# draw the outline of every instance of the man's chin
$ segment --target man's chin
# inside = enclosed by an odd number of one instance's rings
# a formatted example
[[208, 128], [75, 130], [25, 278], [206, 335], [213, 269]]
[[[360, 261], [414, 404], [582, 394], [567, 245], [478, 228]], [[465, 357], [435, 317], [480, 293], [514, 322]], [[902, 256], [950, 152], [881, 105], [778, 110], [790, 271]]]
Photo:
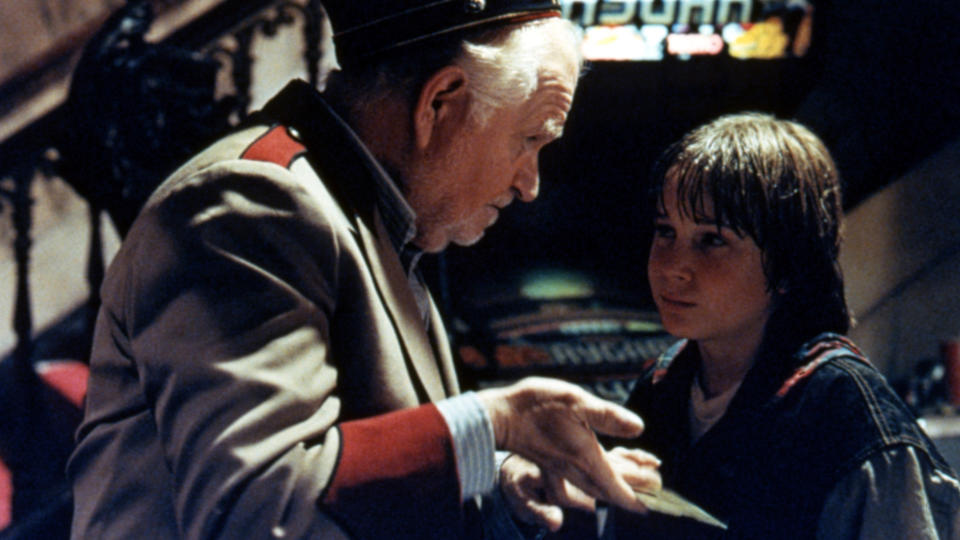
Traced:
[[438, 234], [427, 237], [419, 237], [414, 239], [414, 243], [425, 253], [437, 253], [446, 249], [451, 243], [463, 247], [472, 246], [482, 239], [485, 233], [485, 229], [482, 229], [478, 232], [472, 232], [458, 231], [453, 234], [443, 235]]
[[477, 233], [469, 235], [459, 235], [451, 240], [456, 245], [464, 247], [471, 246], [475, 244], [481, 240], [485, 234], [485, 229]]

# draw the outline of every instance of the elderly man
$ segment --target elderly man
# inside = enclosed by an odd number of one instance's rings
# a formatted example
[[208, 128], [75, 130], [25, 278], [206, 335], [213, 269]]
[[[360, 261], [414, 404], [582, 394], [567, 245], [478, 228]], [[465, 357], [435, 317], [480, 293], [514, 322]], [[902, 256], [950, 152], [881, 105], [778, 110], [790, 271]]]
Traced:
[[571, 385], [544, 379], [526, 380], [512, 386], [460, 395], [442, 321], [416, 267], [422, 253], [475, 242], [513, 200], [532, 201], [538, 194], [537, 152], [561, 134], [581, 67], [576, 39], [555, 1], [344, 1], [326, 2], [342, 71], [333, 74], [323, 95], [302, 82], [292, 82], [259, 112], [250, 126], [219, 141], [187, 163], [155, 192], [131, 229], [104, 282], [84, 420], [68, 470], [75, 486], [74, 538], [257, 538], [266, 537], [459, 538], [466, 534], [463, 502], [495, 488], [494, 447], [521, 454], [594, 496], [640, 510], [630, 486], [657, 488], [656, 459], [637, 450], [628, 461], [602, 451], [593, 430], [629, 438], [643, 429], [640, 419]]

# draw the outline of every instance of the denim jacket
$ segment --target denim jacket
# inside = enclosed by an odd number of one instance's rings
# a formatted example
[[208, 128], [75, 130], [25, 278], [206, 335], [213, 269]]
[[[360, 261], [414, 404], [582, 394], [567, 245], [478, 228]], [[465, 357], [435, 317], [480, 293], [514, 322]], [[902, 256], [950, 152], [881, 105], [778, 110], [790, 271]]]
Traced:
[[664, 485], [678, 491], [730, 525], [727, 531], [706, 527], [692, 521], [655, 514], [637, 516], [615, 510], [611, 521], [618, 538], [814, 538], [823, 505], [832, 488], [849, 473], [889, 448], [912, 447], [931, 467], [955, 479], [955, 474], [916, 422], [912, 413], [850, 341], [834, 334], [824, 334], [805, 344], [790, 362], [774, 362], [762, 357], [748, 374], [723, 417], [695, 443], [691, 445], [688, 419], [689, 389], [700, 362], [696, 348], [683, 340], [666, 352], [641, 379], [627, 404], [644, 418], [647, 426], [637, 445], [661, 457]]

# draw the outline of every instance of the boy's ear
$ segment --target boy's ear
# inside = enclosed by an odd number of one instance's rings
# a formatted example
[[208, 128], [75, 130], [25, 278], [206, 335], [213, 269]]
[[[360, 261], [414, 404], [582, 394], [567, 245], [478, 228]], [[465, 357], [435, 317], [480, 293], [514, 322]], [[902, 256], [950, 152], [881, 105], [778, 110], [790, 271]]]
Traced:
[[777, 283], [776, 292], [781, 295], [785, 295], [790, 289], [789, 284], [789, 279], [783, 278]]
[[438, 137], [443, 136], [445, 127], [452, 121], [460, 125], [467, 110], [468, 102], [466, 73], [458, 66], [447, 66], [433, 74], [424, 84], [414, 106], [413, 115], [415, 138], [418, 149], [424, 150]]

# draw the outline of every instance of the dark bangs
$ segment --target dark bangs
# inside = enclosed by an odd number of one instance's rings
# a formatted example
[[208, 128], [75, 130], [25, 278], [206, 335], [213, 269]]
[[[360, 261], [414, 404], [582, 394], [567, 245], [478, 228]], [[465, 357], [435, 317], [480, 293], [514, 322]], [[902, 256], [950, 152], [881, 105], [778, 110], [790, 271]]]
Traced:
[[[751, 236], [760, 245], [760, 237], [766, 229], [768, 210], [760, 185], [752, 180], [753, 176], [749, 171], [756, 169], [747, 160], [736, 157], [730, 159], [715, 148], [716, 144], [695, 144], [684, 145], [682, 141], [672, 146], [658, 164], [653, 183], [650, 203], [660, 212], [664, 207], [664, 186], [671, 180], [676, 182], [676, 196], [681, 216], [699, 222], [714, 222], [719, 226], [729, 227], [741, 236]], [[713, 205], [712, 210], [708, 205], [711, 201]], [[706, 141], [712, 143], [719, 141]]]

